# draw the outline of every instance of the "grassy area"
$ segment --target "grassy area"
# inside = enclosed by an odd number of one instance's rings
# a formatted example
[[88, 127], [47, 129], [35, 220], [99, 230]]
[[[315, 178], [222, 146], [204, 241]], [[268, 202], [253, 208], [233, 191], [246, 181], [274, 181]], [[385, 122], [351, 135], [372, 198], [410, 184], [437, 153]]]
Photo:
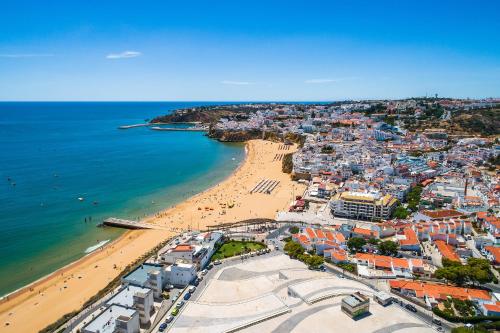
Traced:
[[231, 257], [245, 253], [263, 249], [267, 248], [265, 244], [259, 242], [249, 241], [241, 241], [231, 240], [226, 242], [216, 251], [212, 257], [212, 261]]

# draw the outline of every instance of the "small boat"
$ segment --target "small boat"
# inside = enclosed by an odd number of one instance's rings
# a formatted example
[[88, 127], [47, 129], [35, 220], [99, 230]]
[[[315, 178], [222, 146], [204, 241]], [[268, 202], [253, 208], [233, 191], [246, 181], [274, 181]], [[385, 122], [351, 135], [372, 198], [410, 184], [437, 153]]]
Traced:
[[78, 200], [80, 201], [84, 201], [84, 198], [83, 197], [79, 197]]
[[232, 160], [234, 161], [235, 159], [233, 156]]

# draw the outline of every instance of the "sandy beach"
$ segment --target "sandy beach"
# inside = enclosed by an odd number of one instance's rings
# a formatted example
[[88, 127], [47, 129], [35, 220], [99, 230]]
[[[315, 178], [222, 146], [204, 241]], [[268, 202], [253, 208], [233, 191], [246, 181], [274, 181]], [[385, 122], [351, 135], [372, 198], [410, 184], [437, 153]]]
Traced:
[[[165, 239], [182, 230], [204, 228], [208, 225], [237, 221], [252, 218], [274, 218], [277, 211], [287, 207], [295, 195], [302, 194], [304, 186], [291, 181], [289, 175], [281, 172], [281, 161], [274, 161], [275, 155], [293, 152], [295, 147], [288, 150], [280, 150], [282, 144], [259, 140], [252, 140], [247, 143], [247, 156], [241, 166], [228, 178], [219, 184], [171, 208], [167, 209], [145, 219], [147, 223], [157, 224], [160, 228], [156, 230], [130, 231], [103, 248], [61, 269], [12, 295], [0, 303], [0, 332], [37, 332], [69, 312], [79, 309], [84, 302], [103, 288], [120, 273], [123, 268]], [[250, 193], [251, 189], [263, 179], [279, 181], [279, 185], [270, 194], [262, 193]]]

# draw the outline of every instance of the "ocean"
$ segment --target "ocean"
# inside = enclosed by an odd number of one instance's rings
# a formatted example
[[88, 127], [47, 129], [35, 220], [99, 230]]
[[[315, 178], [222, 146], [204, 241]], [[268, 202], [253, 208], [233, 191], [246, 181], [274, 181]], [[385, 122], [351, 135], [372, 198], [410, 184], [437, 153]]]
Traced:
[[83, 256], [97, 244], [114, 239], [124, 232], [120, 229], [95, 227], [106, 217], [137, 219], [177, 203], [216, 184], [228, 176], [244, 158], [244, 144], [221, 143], [204, 136], [202, 132], [156, 131], [143, 127], [119, 130], [118, 126], [140, 123], [179, 108], [223, 103], [197, 102], [0, 102], [0, 296], [13, 291]]

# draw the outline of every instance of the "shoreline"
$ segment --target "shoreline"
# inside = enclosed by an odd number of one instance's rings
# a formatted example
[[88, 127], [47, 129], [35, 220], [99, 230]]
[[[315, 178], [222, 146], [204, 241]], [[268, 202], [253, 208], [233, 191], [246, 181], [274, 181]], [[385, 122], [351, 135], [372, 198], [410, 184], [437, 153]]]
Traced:
[[[274, 156], [277, 152], [279, 144], [261, 140], [250, 140], [245, 144], [245, 158], [235, 170], [223, 180], [211, 187], [170, 207], [163, 209], [156, 213], [146, 217], [142, 220], [168, 227], [172, 230], [137, 230], [129, 231], [105, 245], [103, 249], [97, 250], [9, 294], [0, 300], [0, 327], [7, 332], [37, 332], [69, 312], [79, 309], [84, 302], [105, 287], [107, 283], [120, 274], [123, 268], [167, 238], [184, 230], [204, 229], [207, 225], [251, 218], [255, 215], [259, 217], [274, 217], [276, 211], [289, 204], [293, 190], [297, 186], [292, 184], [289, 175], [281, 172], [281, 163], [272, 162]], [[264, 176], [282, 177], [283, 183], [272, 196], [264, 194], [253, 195], [243, 192]], [[199, 205], [214, 205], [213, 198], [220, 198], [221, 202], [227, 199], [237, 203], [232, 212], [222, 214], [220, 207], [202, 210]], [[43, 311], [44, 316], [29, 316], [33, 311], [38, 312]], [[261, 204], [263, 200], [267, 201], [265, 207]], [[28, 323], [24, 318], [31, 318]], [[193, 222], [197, 222], [197, 228]]]
[[[83, 263], [92, 256], [99, 253], [99, 247], [91, 252], [85, 254], [81, 257], [59, 268], [52, 272], [40, 277], [37, 279], [27, 284], [0, 297], [0, 309], [2, 304], [7, 301], [12, 297], [21, 296], [22, 293], [30, 290], [30, 288], [35, 288], [46, 280], [60, 273], [64, 273], [68, 269], [77, 264], [81, 264]], [[127, 236], [129, 232], [136, 231], [143, 231], [141, 230], [126, 230], [124, 233], [115, 239], [108, 241], [101, 250], [105, 249], [109, 246], [114, 246], [114, 243], [118, 242], [123, 237]], [[1, 314], [3, 310], [0, 310], [0, 315]]]
[[[29, 291], [30, 288], [33, 288], [53, 276], [63, 272], [68, 269], [77, 264], [82, 263], [95, 254], [99, 253], [99, 248], [89, 253], [86, 253], [81, 257], [69, 263], [68, 263], [52, 272], [40, 277], [39, 278], [0, 297], [0, 315], [3, 311], [1, 305], [9, 299], [7, 298], [15, 297], [24, 292]], [[243, 159], [233, 171], [218, 183], [213, 185], [206, 189], [188, 198], [182, 200], [178, 203], [168, 207], [159, 209], [157, 213], [150, 214], [142, 218], [141, 221], [148, 219], [153, 218], [155, 214], [175, 208], [180, 203], [203, 194], [222, 183], [233, 176], [241, 167], [245, 163], [248, 156], [248, 145], [245, 141], [244, 146], [245, 155]], [[106, 243], [102, 249], [104, 250], [112, 246], [119, 241], [126, 238], [130, 233], [146, 231], [142, 229], [122, 229], [126, 231], [118, 237]]]

